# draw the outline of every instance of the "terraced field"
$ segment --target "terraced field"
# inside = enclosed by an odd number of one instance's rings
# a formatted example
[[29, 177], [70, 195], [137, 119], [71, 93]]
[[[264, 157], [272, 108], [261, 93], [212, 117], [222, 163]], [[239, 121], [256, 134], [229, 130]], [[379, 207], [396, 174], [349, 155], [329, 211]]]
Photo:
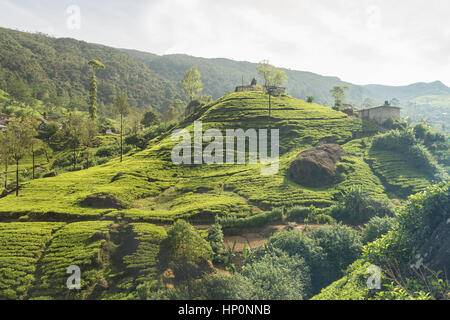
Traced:
[[397, 196], [404, 197], [424, 190], [428, 186], [432, 184], [430, 177], [419, 169], [415, 168], [410, 165], [402, 154], [383, 150], [378, 151], [370, 150], [366, 159], [370, 164], [374, 171], [384, 182], [389, 190], [396, 194]]
[[[123, 234], [124, 239], [130, 239], [116, 245], [110, 238], [114, 229], [111, 221], [91, 221], [65, 224], [61, 223], [35, 222], [0, 223], [0, 299], [64, 299], [68, 298], [83, 299], [98, 295], [115, 281], [119, 275], [122, 280], [122, 286], [127, 279], [131, 279], [129, 285], [134, 289], [139, 281], [152, 279], [156, 274], [156, 266], [158, 262], [159, 244], [167, 236], [164, 228], [149, 224], [131, 224], [129, 233]], [[79, 266], [81, 273], [81, 290], [69, 291], [67, 287], [67, 280], [70, 274], [66, 272], [69, 266]], [[118, 245], [129, 246], [119, 252], [126, 249], [127, 255], [118, 262], [113, 261], [118, 255], [114, 253]], [[112, 270], [121, 266], [125, 267], [117, 274]], [[121, 287], [119, 280], [115, 287]], [[129, 247], [131, 240], [134, 244]]]
[[[225, 129], [280, 128], [280, 170], [276, 176], [260, 176], [262, 164], [246, 165], [200, 165], [178, 166], [171, 162], [171, 150], [178, 143], [167, 136], [155, 139], [147, 149], [136, 154], [126, 156], [122, 164], [117, 159], [91, 169], [63, 174], [53, 178], [41, 179], [26, 183], [22, 186], [19, 199], [11, 195], [0, 200], [0, 216], [17, 218], [22, 215], [27, 215], [36, 220], [50, 218], [65, 221], [96, 219], [102, 217], [108, 219], [126, 218], [131, 221], [172, 221], [179, 218], [194, 218], [212, 221], [216, 214], [244, 216], [258, 213], [280, 205], [311, 204], [323, 207], [330, 205], [342, 186], [334, 186], [320, 190], [305, 188], [290, 182], [286, 173], [291, 160], [300, 152], [313, 146], [322, 140], [330, 140], [340, 143], [350, 141], [355, 133], [359, 132], [361, 125], [360, 120], [349, 118], [344, 114], [323, 106], [312, 104], [286, 96], [273, 99], [272, 116], [268, 119], [267, 96], [260, 92], [231, 93], [207, 106], [198, 120], [203, 121], [203, 132], [212, 127], [225, 132]], [[111, 196], [117, 200], [115, 205], [88, 206], [84, 200], [88, 197], [100, 196]], [[193, 124], [186, 123], [186, 129], [193, 133]], [[160, 197], [170, 190], [170, 196]]]
[[[401, 155], [385, 152], [369, 152], [371, 138], [356, 139], [363, 130], [361, 121], [326, 107], [294, 99], [288, 95], [272, 99], [272, 114], [268, 117], [267, 96], [260, 92], [231, 93], [198, 111], [197, 120], [202, 121], [204, 131], [212, 128], [220, 130], [224, 135], [226, 129], [260, 129], [275, 128], [280, 130], [280, 156], [278, 173], [268, 176], [260, 175], [264, 164], [178, 165], [171, 162], [171, 151], [178, 141], [172, 141], [170, 133], [153, 139], [146, 150], [125, 155], [123, 163], [116, 158], [106, 164], [75, 172], [68, 172], [52, 178], [39, 179], [22, 184], [18, 198], [11, 194], [0, 199], [0, 228], [0, 299], [93, 298], [123, 298], [143, 280], [151, 280], [156, 276], [160, 243], [166, 236], [165, 228], [178, 219], [186, 219], [195, 224], [210, 225], [217, 216], [247, 218], [266, 213], [275, 208], [301, 205], [322, 208], [335, 204], [339, 195], [352, 185], [362, 185], [367, 192], [380, 198], [397, 197], [420, 190], [430, 183], [427, 177], [408, 165]], [[315, 146], [320, 142], [332, 142], [342, 145], [347, 154], [336, 166], [340, 176], [339, 182], [328, 187], [308, 188], [293, 181], [288, 172], [290, 165], [299, 153]], [[71, 265], [78, 265], [82, 271], [82, 291], [69, 294], [66, 286], [67, 268]], [[194, 136], [194, 125], [190, 118], [177, 129], [185, 128]]]
[[52, 233], [61, 228], [65, 224], [59, 223], [37, 223], [0, 223], [0, 299], [17, 299], [26, 297], [28, 292], [36, 279], [36, 267], [52, 237]]

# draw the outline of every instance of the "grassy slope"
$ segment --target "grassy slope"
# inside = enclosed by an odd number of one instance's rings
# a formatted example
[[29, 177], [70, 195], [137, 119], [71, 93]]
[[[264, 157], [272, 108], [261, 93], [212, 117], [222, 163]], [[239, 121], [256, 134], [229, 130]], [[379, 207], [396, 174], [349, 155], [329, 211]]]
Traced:
[[[34, 245], [20, 274], [13, 270], [7, 261], [0, 265], [0, 273], [13, 278], [3, 285], [2, 297], [62, 297], [64, 293], [63, 270], [72, 264], [79, 264], [88, 270], [85, 285], [79, 297], [96, 296], [94, 291], [106, 281], [112, 284], [112, 297], [123, 298], [121, 294], [136, 285], [135, 279], [148, 278], [154, 275], [160, 241], [165, 237], [165, 229], [137, 221], [170, 222], [178, 218], [196, 217], [210, 220], [217, 214], [244, 216], [256, 214], [272, 207], [299, 204], [326, 206], [332, 204], [335, 196], [350, 185], [363, 184], [369, 192], [382, 197], [386, 197], [385, 188], [364, 160], [369, 139], [352, 140], [353, 134], [361, 131], [361, 122], [329, 108], [294, 99], [288, 96], [273, 99], [272, 119], [267, 118], [267, 97], [261, 93], [234, 93], [225, 96], [202, 110], [203, 131], [209, 128], [279, 128], [282, 153], [279, 174], [272, 176], [260, 176], [261, 165], [229, 165], [175, 166], [170, 159], [170, 153], [176, 142], [171, 141], [170, 136], [156, 138], [146, 150], [125, 157], [122, 164], [117, 158], [100, 166], [77, 172], [65, 173], [53, 178], [35, 180], [23, 184], [18, 198], [10, 195], [0, 200], [0, 217], [8, 219], [26, 215], [36, 220], [70, 222], [65, 224], [47, 222], [7, 223], [0, 224], [0, 228], [13, 228], [16, 235], [13, 240], [7, 232], [0, 232], [1, 242], [6, 244], [7, 253], [1, 255], [16, 257], [23, 252], [18, 248], [27, 247], [32, 240]], [[306, 188], [291, 181], [287, 173], [289, 165], [299, 152], [310, 148], [325, 138], [334, 138], [350, 154], [339, 163], [344, 169], [344, 180], [339, 184], [326, 188], [316, 189]], [[126, 240], [120, 236], [114, 240], [124, 253], [115, 257], [112, 267], [106, 248], [112, 245], [108, 239], [114, 234], [111, 221], [98, 221], [108, 219], [125, 218], [131, 222]], [[126, 208], [122, 209], [82, 207], [81, 202], [86, 197], [97, 193], [107, 193], [122, 201]], [[40, 285], [33, 285], [36, 276], [49, 280]], [[30, 232], [37, 232], [37, 241], [28, 239]], [[188, 124], [186, 129], [193, 131], [193, 124]], [[112, 298], [107, 294], [102, 298]]]
[[[103, 165], [77, 172], [66, 173], [56, 177], [27, 182], [22, 186], [19, 198], [10, 195], [0, 200], [0, 212], [2, 216], [25, 214], [46, 218], [50, 216], [93, 219], [103, 216], [111, 218], [121, 216], [137, 221], [172, 221], [178, 218], [196, 217], [211, 220], [217, 213], [242, 216], [251, 215], [277, 206], [302, 205], [328, 206], [333, 203], [337, 194], [350, 185], [363, 183], [371, 193], [383, 196], [385, 192], [383, 185], [364, 161], [363, 146], [357, 146], [354, 141], [345, 146], [350, 155], [345, 159], [346, 179], [334, 186], [317, 189], [307, 188], [294, 183], [289, 177], [287, 171], [291, 162], [299, 152], [309, 149], [324, 139], [332, 139], [342, 144], [351, 141], [353, 135], [362, 130], [360, 121], [326, 107], [294, 99], [288, 96], [273, 99], [272, 116], [268, 119], [267, 96], [259, 92], [229, 94], [210, 105], [199, 119], [203, 122], [203, 131], [213, 127], [223, 131], [228, 128], [258, 129], [271, 128], [280, 128], [280, 148], [282, 153], [279, 173], [273, 176], [260, 176], [261, 165], [192, 165], [178, 166], [173, 164], [170, 158], [171, 150], [177, 142], [171, 141], [170, 136], [155, 139], [146, 150], [124, 158], [123, 164], [115, 159]], [[124, 204], [124, 209], [82, 207], [81, 203], [86, 196], [104, 193], [114, 196]], [[399, 179], [411, 182], [418, 173], [405, 167], [402, 161], [397, 166], [404, 168]], [[416, 188], [427, 185], [427, 181], [419, 179]], [[375, 166], [378, 174], [384, 176], [380, 166]], [[193, 123], [185, 127], [193, 133]]]
[[[152, 143], [148, 149], [128, 157], [121, 163], [116, 159], [106, 164], [83, 171], [62, 174], [57, 177], [28, 182], [22, 186], [20, 197], [16, 198], [12, 195], [0, 200], [0, 213], [5, 216], [10, 213], [35, 215], [62, 214], [76, 218], [82, 217], [88, 219], [103, 216], [109, 217], [119, 215], [135, 219], [158, 220], [171, 220], [182, 217], [187, 217], [202, 213], [210, 216], [220, 213], [244, 216], [275, 206], [301, 204], [324, 206], [332, 204], [334, 196], [348, 184], [357, 183], [359, 178], [370, 173], [365, 165], [355, 158], [359, 165], [348, 176], [349, 180], [329, 188], [314, 189], [302, 187], [291, 181], [286, 172], [290, 163], [298, 153], [313, 146], [323, 139], [334, 137], [340, 144], [351, 140], [353, 133], [359, 131], [361, 126], [359, 120], [348, 118], [343, 114], [322, 106], [294, 99], [287, 96], [273, 99], [272, 119], [267, 120], [267, 99], [263, 93], [234, 93], [225, 96], [214, 103], [200, 118], [203, 122], [203, 130], [210, 128], [224, 129], [229, 128], [279, 128], [281, 148], [283, 154], [280, 161], [280, 172], [274, 176], [260, 176], [261, 165], [233, 165], [175, 166], [170, 159], [170, 153], [176, 142], [171, 141], [170, 136]], [[97, 193], [106, 193], [114, 196], [125, 204], [126, 210], [86, 208], [79, 203], [88, 196]], [[381, 192], [379, 181], [373, 179], [374, 189]], [[186, 129], [193, 131], [193, 125], [189, 124]], [[117, 179], [112, 179], [119, 173], [124, 174]]]

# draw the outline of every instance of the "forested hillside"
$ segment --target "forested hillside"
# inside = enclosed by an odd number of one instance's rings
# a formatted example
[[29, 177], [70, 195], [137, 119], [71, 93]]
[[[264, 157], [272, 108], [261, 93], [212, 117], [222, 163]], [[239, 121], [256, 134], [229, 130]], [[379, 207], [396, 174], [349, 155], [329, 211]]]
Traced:
[[158, 110], [164, 110], [175, 99], [184, 99], [184, 93], [180, 84], [174, 83], [150, 69], [143, 63], [131, 58], [125, 53], [117, 49], [70, 39], [56, 39], [40, 34], [31, 34], [0, 28], [0, 88], [10, 93], [19, 100], [29, 102], [33, 98], [43, 101], [44, 103], [72, 109], [86, 110], [91, 72], [87, 62], [95, 58], [106, 65], [105, 69], [97, 72], [98, 92], [99, 104], [108, 105], [112, 104], [114, 96], [122, 89], [126, 90], [131, 104], [143, 109], [150, 106]]
[[[114, 96], [121, 89], [126, 89], [131, 104], [141, 109], [145, 109], [151, 106], [162, 114], [176, 99], [187, 100], [186, 96], [180, 83], [186, 70], [196, 65], [202, 76], [204, 93], [216, 99], [228, 92], [233, 92], [237, 85], [250, 83], [251, 79], [257, 76], [255, 63], [236, 61], [225, 59], [208, 59], [179, 54], [159, 56], [154, 54], [134, 50], [118, 49], [71, 39], [56, 39], [40, 34], [32, 34], [0, 28], [0, 89], [14, 94], [23, 101], [33, 98], [61, 107], [76, 108], [82, 110], [87, 108], [90, 71], [87, 62], [91, 59], [97, 59], [106, 65], [106, 69], [98, 71], [98, 97], [100, 111], [108, 109]], [[329, 90], [335, 86], [347, 86], [346, 100], [357, 108], [364, 106], [376, 106], [387, 100], [397, 99], [402, 108], [402, 117], [408, 116], [413, 122], [425, 120], [436, 129], [444, 131], [450, 130], [445, 124], [450, 118], [449, 88], [440, 82], [412, 84], [408, 86], [356, 85], [343, 81], [336, 77], [328, 77], [308, 72], [285, 69], [288, 79], [286, 86], [288, 93], [297, 98], [304, 99], [309, 95], [313, 96], [316, 102], [332, 107], [333, 100]]]

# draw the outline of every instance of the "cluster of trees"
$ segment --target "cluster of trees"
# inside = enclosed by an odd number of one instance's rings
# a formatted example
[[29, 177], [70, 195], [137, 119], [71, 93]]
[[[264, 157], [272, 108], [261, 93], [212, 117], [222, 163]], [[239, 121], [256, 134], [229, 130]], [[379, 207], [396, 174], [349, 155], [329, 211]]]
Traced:
[[[20, 161], [31, 152], [33, 155], [33, 163], [34, 161], [34, 153], [37, 143], [36, 137], [37, 133], [36, 128], [37, 125], [34, 119], [30, 117], [24, 117], [22, 118], [12, 118], [8, 125], [8, 130], [0, 132], [0, 160], [5, 167], [4, 177], [5, 181], [5, 189], [7, 189], [8, 169], [8, 165], [12, 162], [16, 164], [16, 187], [15, 185], [16, 197], [19, 193], [19, 169]], [[34, 175], [34, 167], [33, 169], [33, 177]]]
[[[208, 266], [208, 260], [212, 259], [220, 265], [230, 253], [230, 247], [224, 246], [223, 235], [220, 225], [216, 224], [211, 227], [206, 239], [202, 238], [194, 228], [184, 221], [177, 221], [169, 231], [160, 253], [162, 261], [160, 272], [164, 272], [166, 268], [170, 268], [175, 276], [171, 280], [176, 287], [167, 289], [165, 285], [166, 278], [162, 277], [156, 281], [140, 285], [137, 290], [138, 299], [260, 299], [266, 300], [307, 299], [317, 293], [325, 286], [342, 276], [342, 271], [359, 257], [362, 247], [361, 234], [349, 227], [338, 225], [327, 227], [316, 231], [302, 232], [293, 231], [277, 233], [269, 239], [266, 245], [252, 251], [246, 246], [239, 259], [243, 261], [241, 269], [231, 268], [231, 274], [212, 274], [213, 269]], [[375, 220], [370, 227], [371, 234], [377, 236], [386, 231], [384, 227], [378, 228]]]

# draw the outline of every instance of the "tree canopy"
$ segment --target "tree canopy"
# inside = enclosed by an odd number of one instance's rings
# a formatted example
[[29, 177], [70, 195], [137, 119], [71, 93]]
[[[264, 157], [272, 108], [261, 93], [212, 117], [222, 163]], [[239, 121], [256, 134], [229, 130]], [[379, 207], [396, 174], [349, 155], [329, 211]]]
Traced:
[[190, 100], [191, 101], [192, 101], [200, 94], [203, 89], [202, 88], [202, 83], [200, 74], [197, 67], [193, 67], [187, 71], [183, 79], [182, 84]]

